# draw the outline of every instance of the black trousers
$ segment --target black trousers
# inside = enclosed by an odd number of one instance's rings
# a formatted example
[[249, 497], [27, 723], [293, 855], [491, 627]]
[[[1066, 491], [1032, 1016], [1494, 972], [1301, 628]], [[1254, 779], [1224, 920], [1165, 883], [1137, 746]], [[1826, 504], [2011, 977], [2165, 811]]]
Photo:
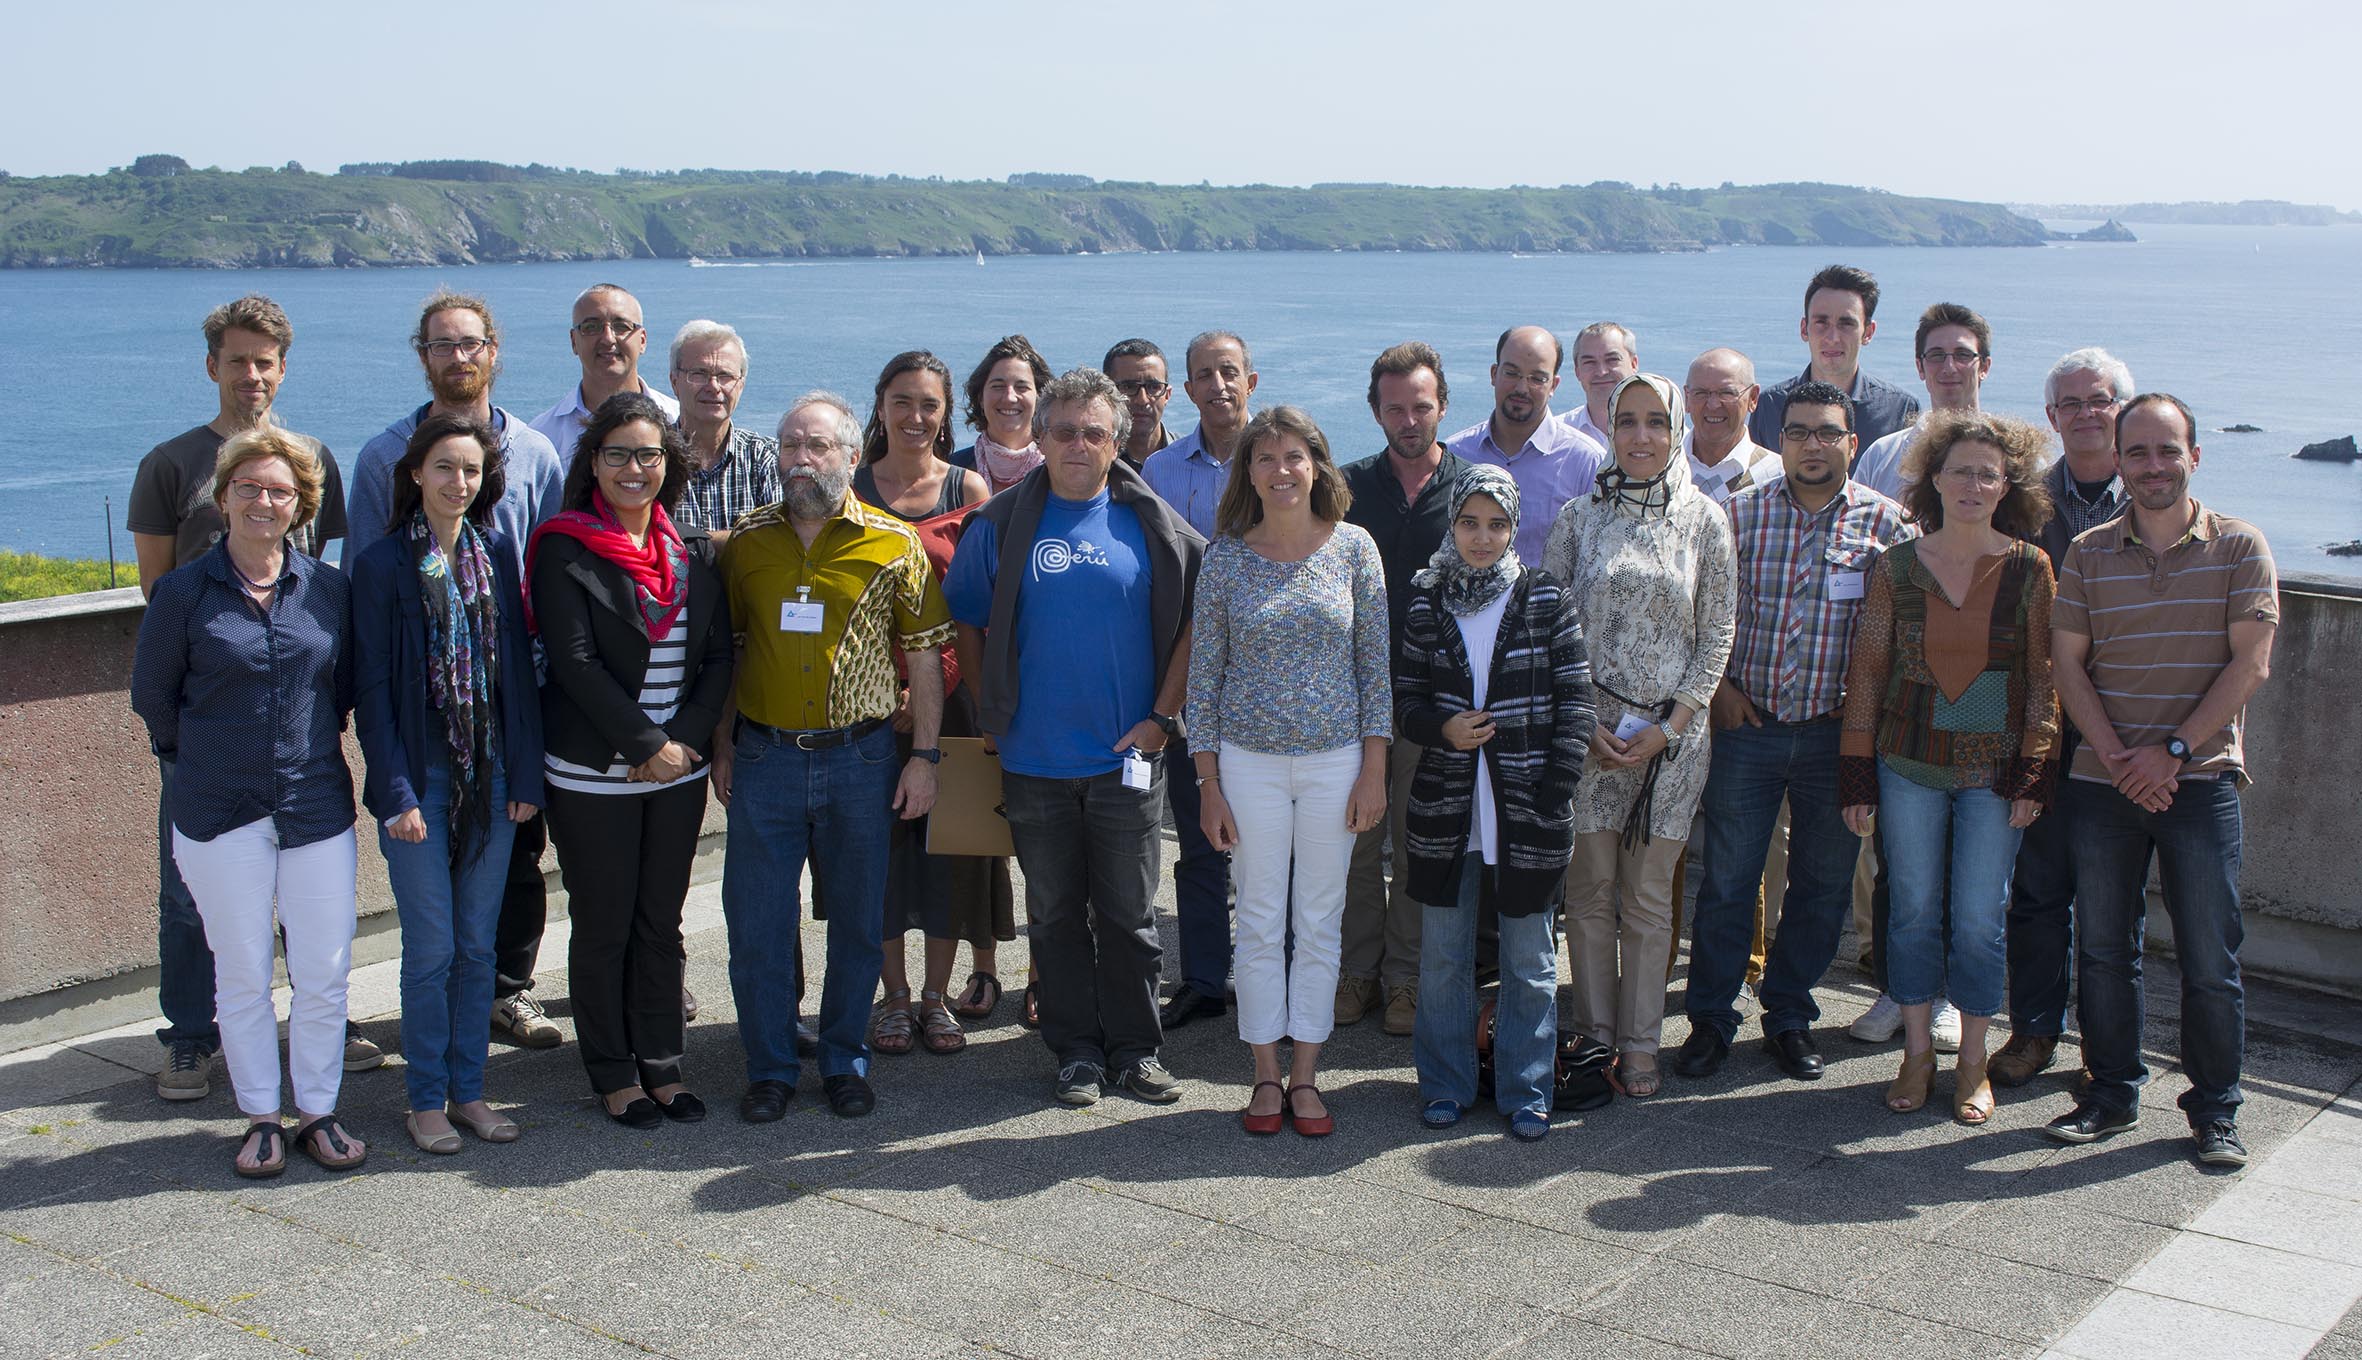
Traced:
[[496, 926], [494, 944], [495, 1000], [532, 989], [539, 947], [546, 927], [547, 891], [540, 860], [549, 840], [545, 811], [516, 826], [503, 897]]
[[603, 1094], [638, 1084], [650, 1088], [679, 1082], [684, 1051], [682, 910], [706, 802], [708, 780], [699, 779], [672, 788], [632, 795], [585, 794], [550, 786], [547, 817], [570, 902], [572, 927], [569, 988], [581, 1056], [594, 1090]]

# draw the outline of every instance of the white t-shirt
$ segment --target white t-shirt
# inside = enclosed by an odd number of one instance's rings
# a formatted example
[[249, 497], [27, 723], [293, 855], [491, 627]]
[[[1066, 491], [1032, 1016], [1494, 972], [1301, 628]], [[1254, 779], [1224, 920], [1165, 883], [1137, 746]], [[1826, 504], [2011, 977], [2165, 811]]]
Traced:
[[[1490, 664], [1511, 591], [1506, 590], [1474, 614], [1454, 617], [1471, 667], [1473, 703], [1483, 710], [1488, 700]], [[1474, 802], [1468, 849], [1480, 853], [1485, 865], [1497, 864], [1498, 829], [1498, 816], [1483, 748], [1478, 747]]]

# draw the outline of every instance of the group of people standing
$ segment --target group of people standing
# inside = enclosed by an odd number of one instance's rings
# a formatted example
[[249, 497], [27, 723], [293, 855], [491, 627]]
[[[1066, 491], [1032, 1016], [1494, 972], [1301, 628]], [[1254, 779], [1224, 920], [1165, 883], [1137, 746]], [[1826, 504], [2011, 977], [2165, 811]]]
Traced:
[[[149, 593], [132, 690], [163, 766], [164, 1095], [205, 1095], [218, 1042], [249, 1126], [236, 1169], [270, 1176], [286, 1165], [270, 972], [278, 932], [289, 956], [295, 1147], [327, 1167], [357, 1165], [367, 1148], [335, 1118], [354, 907], [355, 812], [340, 730], [351, 717], [400, 919], [409, 1137], [434, 1154], [519, 1135], [482, 1089], [489, 1034], [556, 1043], [532, 990], [544, 834], [568, 887], [576, 1045], [607, 1114], [634, 1127], [705, 1117], [686, 1072], [681, 907], [709, 790], [728, 809], [723, 898], [750, 1122], [783, 1118], [810, 1056], [836, 1114], [868, 1113], [872, 1054], [956, 1053], [1003, 996], [996, 955], [1019, 921], [1007, 861], [930, 849], [943, 737], [995, 752], [1032, 949], [1020, 1014], [1052, 1051], [1056, 1100], [1178, 1099], [1163, 1032], [1235, 1005], [1253, 1068], [1245, 1130], [1329, 1134], [1320, 1046], [1368, 1013], [1413, 1041], [1423, 1123], [1450, 1127], [1478, 1103], [1481, 1052], [1512, 1137], [1546, 1137], [1561, 1039], [1558, 926], [1566, 931], [1571, 1029], [1612, 1052], [1616, 1088], [1653, 1096], [1694, 838], [1697, 877], [1680, 1076], [1711, 1077], [1728, 1055], [1751, 984], [1771, 1059], [1792, 1079], [1821, 1076], [1812, 990], [1834, 958], [1850, 904], [1904, 1053], [1885, 1103], [1904, 1114], [1933, 1100], [1937, 1048], [1958, 1048], [1949, 1111], [1969, 1124], [2050, 1063], [2076, 973], [2091, 1082], [2050, 1133], [2080, 1143], [2131, 1125], [2140, 1082], [2140, 929], [2147, 864], [2160, 853], [2184, 971], [2185, 1102], [2203, 1161], [2237, 1164], [2239, 712], [2267, 672], [2277, 588], [2261, 534], [2191, 499], [2195, 418], [2098, 349], [2068, 354], [2044, 385], [2061, 459], [2038, 429], [1977, 409], [1991, 329], [1956, 303], [1927, 309], [1914, 345], [1933, 411], [1859, 369], [1879, 297], [1867, 273], [1837, 265], [1813, 277], [1799, 326], [1812, 366], [1767, 390], [1738, 350], [1700, 354], [1681, 383], [1642, 370], [1631, 330], [1602, 321], [1573, 341], [1582, 404], [1552, 411], [1567, 352], [1546, 328], [1513, 327], [1495, 345], [1489, 418], [1448, 438], [1444, 360], [1420, 341], [1378, 355], [1367, 394], [1385, 448], [1347, 465], [1300, 408], [1251, 408], [1259, 380], [1245, 339], [1208, 330], [1181, 351], [1198, 429], [1173, 437], [1166, 355], [1144, 339], [1060, 375], [1022, 335], [996, 343], [963, 384], [923, 349], [888, 361], [866, 417], [826, 391], [797, 397], [771, 437], [737, 427], [747, 347], [728, 326], [695, 320], [672, 343], [672, 400], [637, 375], [648, 337], [637, 300], [601, 284], [574, 305], [578, 390], [528, 424], [490, 402], [500, 337], [482, 300], [438, 292], [411, 337], [433, 398], [364, 447], [338, 524], [333, 458], [269, 419], [292, 329], [267, 299], [241, 298], [205, 323], [220, 417], [149, 455], [132, 508]], [[1160, 1008], [1156, 893], [1167, 812], [1177, 831], [1178, 981]], [[828, 932], [816, 1023], [805, 1027], [801, 877]], [[218, 1024], [201, 1007], [194, 950], [209, 950]], [[1988, 1056], [1989, 1021], [2009, 1009], [2012, 1040]], [[902, 940], [925, 937], [915, 997]], [[958, 395], [975, 442], [951, 448]], [[318, 560], [341, 530], [345, 572]]]

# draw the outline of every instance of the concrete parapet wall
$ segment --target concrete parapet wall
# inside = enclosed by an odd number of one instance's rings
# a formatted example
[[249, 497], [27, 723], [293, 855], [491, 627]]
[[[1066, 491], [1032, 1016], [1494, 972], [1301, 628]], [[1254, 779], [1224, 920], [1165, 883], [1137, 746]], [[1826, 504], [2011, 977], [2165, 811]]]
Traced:
[[[136, 588], [0, 606], [0, 1003], [154, 966], [157, 771], [142, 725], [128, 707], [127, 680], [143, 603]], [[2249, 711], [2248, 750], [2258, 778], [2246, 798], [2245, 894], [2249, 933], [2245, 956], [2251, 970], [2362, 993], [2362, 795], [2362, 726], [2355, 688], [2362, 673], [2362, 583], [2295, 575], [2284, 582], [2273, 676]], [[360, 856], [359, 908], [365, 919], [391, 910], [382, 857], [367, 843]], [[706, 833], [718, 849], [722, 811], [709, 803]], [[701, 855], [700, 876], [719, 872], [718, 855]], [[2161, 910], [2151, 914], [2159, 941], [2170, 938]], [[357, 774], [361, 760], [348, 735], [348, 757]]]

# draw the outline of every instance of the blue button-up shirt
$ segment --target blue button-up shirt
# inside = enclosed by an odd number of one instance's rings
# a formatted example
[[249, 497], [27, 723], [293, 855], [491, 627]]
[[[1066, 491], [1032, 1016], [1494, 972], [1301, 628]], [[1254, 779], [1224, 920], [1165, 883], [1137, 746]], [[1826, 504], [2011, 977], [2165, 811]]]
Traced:
[[282, 849], [328, 840], [352, 827], [356, 816], [351, 777], [340, 735], [353, 706], [349, 580], [341, 572], [302, 553], [288, 551], [267, 615], [233, 581], [225, 542], [159, 580], [138, 633], [130, 693], [133, 710], [146, 722], [155, 754], [176, 765], [167, 812], [179, 833], [201, 843], [258, 820], [271, 819]]
[[[520, 580], [526, 579], [524, 555], [533, 529], [560, 510], [566, 466], [548, 439], [512, 414], [495, 405], [491, 423], [501, 438], [506, 489], [492, 519], [503, 532]], [[432, 408], [426, 403], [364, 444], [357, 456], [349, 480], [346, 537], [342, 560], [349, 568], [368, 546], [389, 533], [393, 468], [403, 456], [410, 437]]]
[[1452, 436], [1444, 443], [1447, 451], [1469, 462], [1493, 465], [1507, 470], [1517, 485], [1521, 504], [1514, 546], [1521, 560], [1531, 566], [1541, 566], [1547, 540], [1561, 508], [1571, 499], [1591, 493], [1609, 458], [1605, 447], [1576, 428], [1568, 417], [1548, 414], [1522, 448], [1513, 454], [1502, 450], [1493, 435], [1490, 418]]
[[[1870, 375], [1866, 369], [1857, 367], [1855, 379], [1847, 394], [1852, 404], [1857, 455], [1885, 436], [1914, 425], [1922, 409], [1918, 399], [1897, 387]], [[1791, 390], [1814, 379], [1809, 370], [1764, 389], [1749, 424], [1749, 437], [1757, 444], [1776, 451], [1782, 448], [1781, 431]]]
[[1153, 491], [1210, 543], [1216, 536], [1217, 509], [1230, 474], [1230, 462], [1217, 461], [1205, 451], [1201, 428], [1150, 455], [1140, 472]]

